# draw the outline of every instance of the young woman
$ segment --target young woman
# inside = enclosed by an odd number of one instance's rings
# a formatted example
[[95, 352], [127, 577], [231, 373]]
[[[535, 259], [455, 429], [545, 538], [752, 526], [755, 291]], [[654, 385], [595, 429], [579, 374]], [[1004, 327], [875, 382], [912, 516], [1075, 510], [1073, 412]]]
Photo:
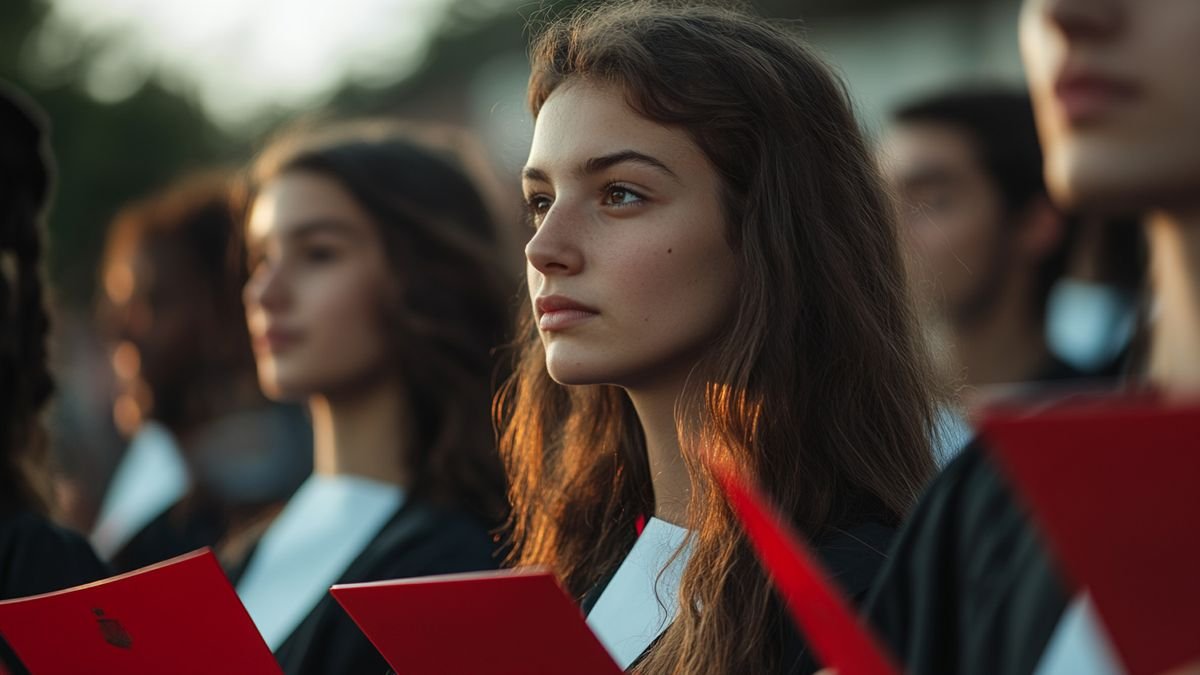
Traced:
[[930, 439], [935, 398], [907, 299], [891, 211], [841, 85], [803, 43], [766, 21], [732, 11], [629, 3], [588, 10], [548, 27], [534, 45], [529, 99], [537, 123], [523, 182], [534, 232], [526, 247], [528, 289], [517, 369], [495, 404], [513, 500], [513, 563], [548, 565], [590, 612], [589, 622], [622, 665], [644, 673], [802, 673], [807, 656], [701, 458], [715, 452], [741, 465], [760, 481], [812, 541], [845, 591], [860, 598], [883, 558], [892, 531], [932, 471]]
[[506, 308], [504, 276], [496, 269], [497, 239], [487, 207], [454, 156], [389, 127], [361, 124], [312, 131], [281, 140], [268, 148], [251, 170], [246, 231], [252, 274], [244, 293], [261, 385], [271, 397], [306, 402], [314, 429], [314, 475], [299, 489], [258, 544], [237, 584], [238, 592], [287, 673], [383, 673], [387, 665], [326, 592], [331, 584], [486, 569], [496, 566], [491, 528], [506, 516], [502, 473], [488, 414], [493, 368], [490, 348], [504, 339]]
[[[41, 286], [42, 212], [50, 191], [50, 172], [41, 122], [21, 95], [0, 87], [0, 383], [0, 503], [0, 600], [43, 593], [93, 581], [106, 575], [106, 571], [82, 537], [53, 525], [47, 518], [47, 479], [44, 465], [45, 437], [39, 418], [54, 389], [47, 363], [46, 341], [49, 325]], [[0, 638], [0, 671], [26, 672]]]

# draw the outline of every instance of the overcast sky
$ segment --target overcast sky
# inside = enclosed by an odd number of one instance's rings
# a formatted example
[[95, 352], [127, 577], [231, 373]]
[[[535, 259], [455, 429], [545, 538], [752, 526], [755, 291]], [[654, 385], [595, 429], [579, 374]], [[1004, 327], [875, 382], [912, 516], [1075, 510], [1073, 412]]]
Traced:
[[136, 90], [149, 72], [157, 70], [178, 88], [193, 90], [219, 123], [235, 128], [274, 106], [294, 107], [318, 101], [347, 76], [369, 83], [395, 80], [414, 68], [442, 14], [445, 0], [51, 0], [51, 18], [34, 46], [38, 61], [50, 64], [70, 57], [83, 39], [119, 35], [124, 37], [105, 48], [102, 57], [89, 64], [88, 89], [100, 99], [116, 100]]

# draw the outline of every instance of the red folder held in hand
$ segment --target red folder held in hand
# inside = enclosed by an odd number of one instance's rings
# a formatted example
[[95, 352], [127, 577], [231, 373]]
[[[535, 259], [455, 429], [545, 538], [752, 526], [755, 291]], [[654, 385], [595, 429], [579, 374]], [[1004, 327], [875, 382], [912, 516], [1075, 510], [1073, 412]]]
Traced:
[[712, 461], [709, 465], [742, 523], [758, 556], [785, 600], [795, 622], [823, 664], [837, 669], [839, 675], [897, 675], [899, 671], [881, 645], [857, 619], [840, 592], [836, 590], [808, 548], [777, 511], [751, 482], [728, 466]]
[[204, 549], [120, 576], [61, 591], [0, 602], [0, 632], [31, 673], [87, 673], [91, 675], [137, 675], [237, 673], [241, 675], [280, 675], [281, 670], [211, 552]]
[[1130, 675], [1151, 675], [1200, 659], [1200, 407], [1161, 408], [1144, 402], [1092, 401], [1025, 416], [1011, 411], [994, 413], [981, 424], [982, 434], [1032, 511], [1033, 517], [1065, 572], [1089, 593]]
[[333, 586], [331, 592], [399, 675], [620, 675], [621, 671], [587, 625], [577, 605], [565, 594], [552, 574], [537, 570], [471, 573]]

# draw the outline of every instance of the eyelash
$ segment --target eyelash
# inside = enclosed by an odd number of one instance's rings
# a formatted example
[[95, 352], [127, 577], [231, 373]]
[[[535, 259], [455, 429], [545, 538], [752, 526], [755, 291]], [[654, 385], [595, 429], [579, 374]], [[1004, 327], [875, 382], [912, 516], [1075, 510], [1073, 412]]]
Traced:
[[[614, 181], [605, 184], [600, 191], [601, 198], [604, 205], [616, 208], [622, 208], [636, 206], [645, 201], [645, 196], [640, 192], [620, 182]], [[542, 193], [537, 193], [526, 198], [527, 216], [527, 223], [535, 229], [554, 201]], [[628, 203], [613, 203], [608, 201], [609, 196], [616, 191], [626, 193], [635, 199]]]

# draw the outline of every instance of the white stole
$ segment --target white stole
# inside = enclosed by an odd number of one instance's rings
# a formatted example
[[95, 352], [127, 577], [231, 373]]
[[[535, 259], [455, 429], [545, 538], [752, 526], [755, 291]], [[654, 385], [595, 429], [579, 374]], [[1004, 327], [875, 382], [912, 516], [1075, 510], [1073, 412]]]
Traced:
[[237, 592], [270, 649], [276, 651], [365, 549], [402, 504], [405, 495], [399, 486], [354, 476], [326, 476], [313, 474], [304, 482], [263, 536], [237, 586]]
[[678, 592], [683, 572], [691, 553], [690, 545], [680, 550], [688, 535], [687, 530], [655, 518], [651, 518], [632, 549], [593, 607], [587, 618], [587, 623], [620, 667], [626, 669], [649, 647], [675, 618], [678, 607]]

